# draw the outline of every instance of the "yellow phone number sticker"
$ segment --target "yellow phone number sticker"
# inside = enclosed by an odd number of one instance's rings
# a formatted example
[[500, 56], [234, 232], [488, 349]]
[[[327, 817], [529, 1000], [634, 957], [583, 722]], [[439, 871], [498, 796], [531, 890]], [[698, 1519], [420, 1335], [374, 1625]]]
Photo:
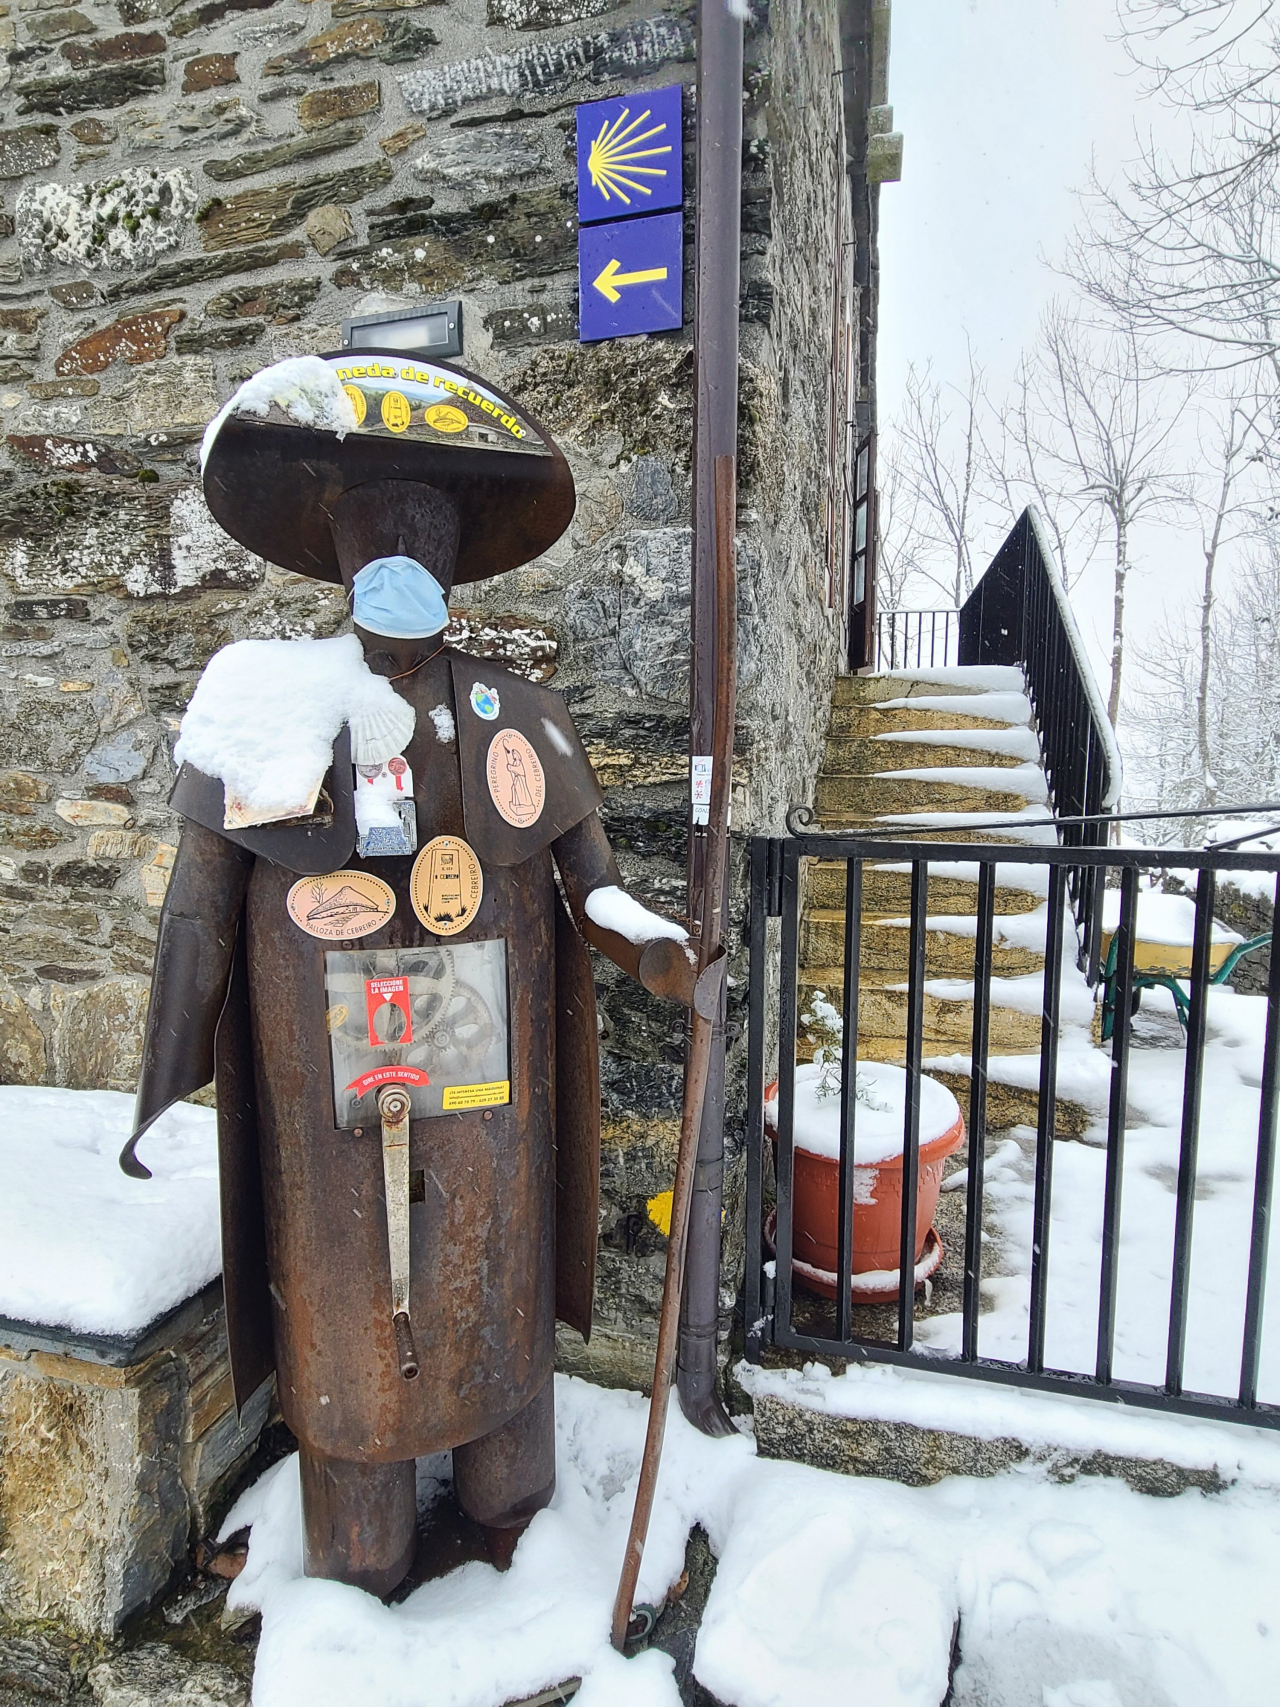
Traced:
[[508, 1104], [510, 1100], [510, 1081], [496, 1081], [485, 1084], [446, 1087], [443, 1091], [442, 1106], [444, 1112]]

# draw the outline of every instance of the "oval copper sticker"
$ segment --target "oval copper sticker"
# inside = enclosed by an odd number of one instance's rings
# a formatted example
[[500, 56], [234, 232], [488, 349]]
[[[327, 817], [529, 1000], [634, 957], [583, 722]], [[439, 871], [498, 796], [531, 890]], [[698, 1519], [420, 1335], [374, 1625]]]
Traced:
[[524, 828], [535, 823], [542, 811], [545, 800], [545, 779], [543, 769], [534, 748], [524, 735], [513, 729], [503, 729], [496, 733], [489, 747], [486, 768], [488, 785], [492, 800], [500, 815], [513, 827]]
[[475, 917], [483, 895], [483, 880], [479, 860], [470, 846], [460, 838], [443, 834], [433, 839], [418, 854], [411, 873], [410, 896], [415, 915], [427, 929], [439, 935], [450, 936], [463, 931]]
[[305, 878], [291, 886], [287, 900], [288, 911], [295, 924], [312, 936], [326, 940], [362, 937], [379, 929], [389, 921], [395, 910], [395, 894], [386, 883], [372, 874], [355, 870], [345, 870], [322, 876]]

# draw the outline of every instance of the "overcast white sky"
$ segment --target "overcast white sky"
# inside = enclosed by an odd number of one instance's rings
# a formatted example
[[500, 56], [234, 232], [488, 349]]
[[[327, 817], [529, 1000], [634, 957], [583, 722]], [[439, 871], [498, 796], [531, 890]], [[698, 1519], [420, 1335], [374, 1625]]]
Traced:
[[[899, 405], [908, 365], [930, 363], [941, 380], [963, 380], [967, 337], [998, 398], [1049, 299], [1065, 287], [1052, 269], [1079, 214], [1075, 191], [1085, 186], [1093, 160], [1103, 178], [1116, 174], [1135, 149], [1135, 132], [1158, 127], [1163, 139], [1176, 142], [1174, 123], [1142, 95], [1137, 76], [1117, 39], [1116, 0], [893, 0], [890, 87], [896, 127], [905, 134], [904, 180], [881, 190], [880, 421], [888, 424]], [[1135, 638], [1194, 585], [1196, 541], [1150, 529], [1139, 540], [1133, 594]], [[1075, 597], [1105, 692], [1111, 591], [1100, 573], [1084, 583]]]

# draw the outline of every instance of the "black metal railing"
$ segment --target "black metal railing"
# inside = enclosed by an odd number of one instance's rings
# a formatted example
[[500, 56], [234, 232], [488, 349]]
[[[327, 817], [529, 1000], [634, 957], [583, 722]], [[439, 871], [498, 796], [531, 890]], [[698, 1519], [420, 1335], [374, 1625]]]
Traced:
[[[958, 661], [962, 666], [1007, 665], [1022, 669], [1041, 744], [1042, 763], [1055, 816], [1095, 820], [1063, 826], [1060, 837], [1064, 846], [1102, 846], [1108, 839], [1108, 826], [1098, 818], [1118, 803], [1123, 771], [1114, 733], [1092, 674], [1062, 580], [1036, 509], [1025, 509], [960, 611]], [[1073, 909], [1082, 930], [1081, 955], [1095, 982], [1098, 964], [1097, 887], [1089, 867], [1082, 866], [1068, 879]]]
[[[1211, 1220], [1207, 1235], [1220, 1239], [1201, 1270], [1199, 1240], [1193, 1253], [1210, 986], [1225, 943], [1213, 917], [1217, 878], [1229, 872], [1261, 872], [1280, 885], [1280, 856], [1239, 851], [919, 843], [816, 834], [751, 840], [745, 1311], [747, 1357], [757, 1362], [766, 1343], [810, 1354], [925, 1367], [930, 1371], [1280, 1427], [1280, 1324], [1272, 1337], [1267, 1400], [1259, 1399], [1280, 1071], [1280, 955], [1272, 954], [1266, 997], [1249, 997], [1257, 1055], [1239, 1082], [1259, 1089], [1256, 1129], [1218, 1084], [1227, 1050], [1214, 1054], [1208, 1087], [1215, 1154], [1209, 1196], [1242, 1179], [1235, 1205], [1239, 1226], [1222, 1249], [1222, 1219]], [[1031, 1177], [1029, 1260], [1016, 1278], [1026, 1297], [1025, 1341], [1012, 1356], [983, 1354], [984, 1222], [991, 1207], [985, 1178], [993, 1084], [1003, 1093], [1011, 1080], [1007, 1057], [992, 1070], [992, 980], [1008, 945], [1009, 913], [996, 910], [1001, 887], [1046, 895], [1044, 908], [1020, 916], [1043, 921], [1043, 987], [1020, 1010], [1038, 1016], [1038, 1063], [1020, 1077], [1036, 1098], [1033, 1153], [1014, 1145]], [[845, 866], [836, 1258], [830, 1302], [796, 1289], [794, 1202], [802, 892], [810, 859]], [[924, 1043], [929, 984], [942, 962], [952, 1003], [969, 923], [929, 916], [930, 866], [941, 864], [935, 879], [955, 884], [957, 863], [973, 874], [972, 1026], [969, 1043], [966, 1198], [959, 1258], [940, 1270], [953, 1302], [949, 1346], [915, 1344], [922, 1319], [913, 1288], [897, 1281], [916, 1272], [922, 1088], [929, 1054], [948, 1056], [957, 1043]], [[1185, 1026], [1185, 1056], [1161, 1057], [1181, 1087], [1181, 1108], [1162, 1160], [1144, 1151], [1143, 1181], [1167, 1179], [1174, 1199], [1163, 1255], [1171, 1275], [1167, 1303], [1152, 1304], [1151, 1225], [1124, 1197], [1129, 1075], [1135, 1048], [1135, 995], [1153, 979], [1134, 969], [1141, 917], [1140, 879], [1170, 869], [1196, 872], [1193, 928], [1185, 950], [1163, 949], [1190, 998], [1162, 1020], [1166, 1050]], [[905, 991], [901, 1212], [895, 1275], [883, 1275], [897, 1304], [864, 1306], [850, 1301], [857, 1261], [854, 1205], [867, 1199], [855, 1178], [862, 894], [873, 883], [879, 967], [885, 967], [885, 930], [901, 932], [890, 976], [878, 972], [876, 1000]], [[1068, 878], [1080, 866], [1120, 884], [1103, 992], [1115, 1019], [1089, 1127], [1059, 1091], [1063, 988], [1075, 981], [1069, 1017], [1076, 1053], [1099, 1054], [1079, 1004], [1086, 987], [1071, 968]], [[1067, 1136], [1093, 1143], [1101, 1234], [1087, 1286], [1074, 1268], [1054, 1290], [1055, 1154]], [[1063, 1311], [1090, 1311], [1073, 1367], [1054, 1366], [1050, 1350]], [[1194, 1375], [1202, 1381], [1206, 1330], [1215, 1358], [1239, 1354], [1234, 1372], [1198, 1389], [1186, 1381], [1189, 1321], [1195, 1316]], [[766, 1134], [765, 1082], [776, 1041], [776, 1111]], [[1234, 1286], [1239, 1321], [1205, 1319]], [[780, 916], [780, 966], [775, 987], [767, 921]], [[777, 1039], [765, 1036], [772, 986], [777, 992]], [[1125, 1237], [1147, 1240], [1139, 1261], [1125, 1246]], [[1117, 1376], [1117, 1322], [1126, 1335]], [[1152, 1379], [1123, 1378], [1139, 1365]]]
[[923, 670], [953, 667], [959, 662], [960, 628], [960, 612], [953, 608], [931, 610], [897, 609], [878, 611], [876, 619], [876, 670]]

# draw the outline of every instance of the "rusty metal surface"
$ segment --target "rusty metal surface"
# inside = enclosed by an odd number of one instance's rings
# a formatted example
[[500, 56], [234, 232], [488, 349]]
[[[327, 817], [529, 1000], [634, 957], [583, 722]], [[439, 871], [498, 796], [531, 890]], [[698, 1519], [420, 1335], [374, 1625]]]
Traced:
[[233, 1388], [238, 1412], [243, 1411], [255, 1391], [274, 1372], [275, 1360], [271, 1321], [254, 1074], [254, 1057], [248, 1000], [248, 972], [244, 930], [238, 932], [227, 999], [217, 1028], [215, 1046], [223, 1287]]
[[600, 1189], [600, 1094], [595, 992], [590, 956], [562, 901], [557, 896], [555, 926], [555, 1138], [556, 1233], [555, 1274], [557, 1316], [589, 1340], [592, 1322]]
[[[381, 1150], [376, 1127], [359, 1136], [335, 1129], [325, 1025], [324, 945], [294, 927], [284, 910], [291, 874], [259, 861], [248, 894], [248, 938], [266, 1210], [281, 1407], [286, 1421], [309, 1449], [325, 1457], [384, 1462], [439, 1450], [488, 1432], [523, 1407], [547, 1378], [553, 1353], [554, 1191], [551, 1127], [553, 927], [554, 886], [548, 852], [516, 868], [489, 868], [477, 917], [454, 942], [504, 937], [508, 944], [511, 1104], [410, 1122], [410, 1166], [424, 1172], [424, 1201], [411, 1207], [411, 1312], [423, 1375], [409, 1383], [400, 1376], [392, 1320]], [[439, 656], [397, 686], [418, 712], [417, 731], [406, 755], [416, 780], [422, 833], [464, 833], [456, 752], [438, 741], [428, 710], [453, 701], [448, 661]], [[407, 898], [412, 858], [352, 861], [352, 868], [373, 870], [397, 891], [397, 911], [387, 926], [361, 940], [361, 947], [409, 947], [438, 941], [419, 924]]]
[[[552, 449], [549, 456], [350, 434], [340, 440], [336, 434], [250, 416], [231, 417], [218, 432], [204, 470], [204, 495], [214, 517], [233, 538], [267, 560], [307, 576], [337, 582], [342, 578], [328, 518], [344, 491], [382, 479], [429, 485], [447, 493], [457, 504], [462, 522], [454, 581], [461, 583], [504, 573], [547, 551], [568, 527], [575, 508], [574, 484], [566, 459], [541, 426], [486, 379], [484, 387], [510, 404]], [[405, 352], [361, 351], [359, 360], [382, 354], [399, 365]]]
[[463, 1512], [489, 1528], [511, 1528], [523, 1525], [550, 1502], [555, 1490], [554, 1384], [549, 1378], [530, 1402], [503, 1426], [481, 1439], [456, 1448], [453, 1455], [454, 1485]]
[[[451, 653], [465, 815], [475, 845], [487, 862], [503, 866], [516, 865], [581, 822], [600, 806], [604, 796], [563, 702], [557, 694], [514, 675], [491, 662]], [[526, 828], [516, 828], [502, 817], [491, 798], [486, 772], [489, 748], [496, 734], [514, 728], [531, 743], [544, 770], [546, 797], [540, 816]], [[470, 705], [469, 696], [476, 681], [499, 691], [499, 714], [492, 720], [479, 717]], [[557, 745], [548, 734], [543, 720], [551, 722], [562, 745]]]
[[412, 1566], [416, 1542], [415, 1466], [412, 1461], [374, 1465], [322, 1459], [303, 1448], [299, 1456], [304, 1524], [304, 1570], [308, 1576], [341, 1580], [381, 1597], [396, 1587]]
[[224, 1002], [240, 911], [253, 862], [229, 842], [194, 825], [183, 830], [160, 920], [153, 972], [152, 994], [143, 1045], [133, 1133], [119, 1160], [125, 1173], [145, 1180], [151, 1173], [134, 1155], [138, 1139], [169, 1105], [210, 1083], [214, 1069], [214, 1035]]
[[219, 779], [207, 776], [189, 764], [181, 767], [168, 803], [185, 818], [250, 852], [283, 865], [301, 875], [320, 875], [342, 867], [355, 844], [356, 830], [354, 811], [349, 729], [344, 726], [335, 739], [332, 763], [321, 787], [332, 809], [304, 822], [259, 826], [242, 830], [224, 830], [224, 785]]

